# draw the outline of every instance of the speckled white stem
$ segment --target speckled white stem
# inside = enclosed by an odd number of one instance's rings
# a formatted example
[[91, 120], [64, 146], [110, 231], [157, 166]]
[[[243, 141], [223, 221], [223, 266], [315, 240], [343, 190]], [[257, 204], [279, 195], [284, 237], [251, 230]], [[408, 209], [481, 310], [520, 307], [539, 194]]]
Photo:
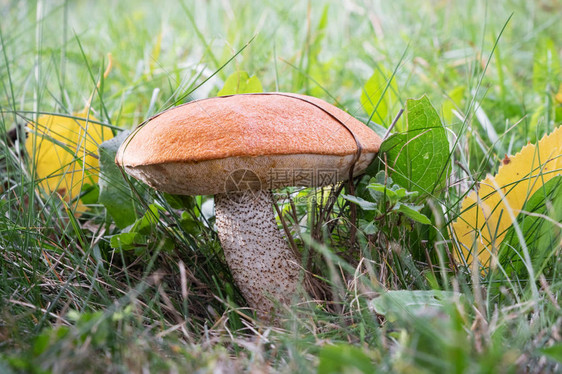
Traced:
[[256, 192], [232, 193], [215, 195], [215, 211], [219, 237], [228, 263], [235, 281], [249, 305], [257, 311], [259, 318], [267, 320], [275, 320], [273, 313], [275, 303], [289, 304], [297, 289], [299, 278], [299, 261], [284, 239], [276, 223], [273, 209], [271, 191], [258, 191]]

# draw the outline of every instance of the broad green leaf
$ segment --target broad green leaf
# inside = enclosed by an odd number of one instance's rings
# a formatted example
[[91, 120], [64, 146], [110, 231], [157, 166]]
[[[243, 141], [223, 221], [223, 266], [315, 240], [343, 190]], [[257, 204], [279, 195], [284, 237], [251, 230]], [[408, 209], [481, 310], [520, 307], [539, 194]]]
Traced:
[[248, 73], [244, 71], [237, 71], [232, 74], [227, 78], [223, 87], [217, 94], [219, 96], [223, 96], [236, 94], [249, 93], [263, 92], [263, 89], [261, 83], [257, 77], [255, 76], [250, 77]]
[[400, 147], [407, 141], [407, 137], [406, 134], [398, 133], [394, 133], [384, 140], [385, 141], [381, 144], [379, 152], [381, 153], [385, 153], [395, 148], [396, 147]]
[[399, 319], [407, 318], [411, 316], [423, 314], [429, 311], [441, 310], [444, 306], [446, 300], [453, 300], [462, 298], [462, 294], [448, 291], [432, 290], [417, 290], [413, 291], [405, 290], [395, 290], [384, 293], [370, 301], [370, 305], [376, 313], [384, 316], [390, 321], [395, 321]]
[[366, 210], [377, 210], [377, 204], [363, 199], [359, 197], [351, 195], [342, 194], [342, 197], [347, 200], [359, 206], [361, 209]]
[[373, 235], [379, 232], [379, 228], [376, 226], [374, 221], [368, 221], [363, 219], [359, 219], [358, 222], [359, 222], [359, 226], [364, 235]]
[[[553, 257], [555, 251], [559, 249], [561, 237], [561, 229], [557, 223], [562, 221], [562, 175], [558, 175], [550, 180], [534, 193], [526, 203], [522, 210], [532, 214], [520, 213], [517, 220], [518, 225], [525, 238], [525, 242], [530, 254], [533, 267], [538, 271], [545, 266], [547, 261]], [[511, 226], [508, 231], [502, 244], [499, 257], [500, 263], [509, 274], [514, 271], [519, 273], [525, 269], [520, 240], [516, 234], [514, 226]]]
[[382, 66], [378, 66], [371, 77], [367, 81], [364, 86], [361, 93], [360, 102], [367, 115], [371, 117], [373, 122], [379, 123], [388, 127], [392, 121], [395, 113], [392, 112], [395, 106], [399, 102], [396, 96], [397, 88], [396, 82], [393, 78], [391, 81], [392, 72]]
[[[411, 192], [406, 190], [406, 189], [395, 184], [390, 188], [386, 185], [378, 183], [372, 182], [366, 187], [371, 190], [382, 194], [386, 194], [387, 198], [393, 201], [397, 201], [401, 199], [407, 198], [411, 198], [415, 197], [419, 194], [416, 190]], [[391, 181], [388, 183], [392, 183]]]
[[135, 197], [128, 184], [127, 184], [121, 171], [115, 163], [115, 156], [118, 148], [128, 135], [130, 131], [123, 131], [116, 137], [101, 144], [99, 148], [100, 172], [99, 185], [100, 189], [99, 196], [99, 203], [103, 204], [107, 211], [114, 221], [117, 227], [124, 228], [133, 223], [136, 219]]
[[94, 185], [85, 183], [82, 187], [80, 198], [81, 202], [85, 204], [95, 204], [98, 202], [99, 196], [99, 185], [97, 184]]
[[161, 208], [154, 204], [150, 204], [147, 210], [142, 217], [135, 221], [134, 224], [126, 228], [122, 233], [112, 236], [110, 243], [111, 247], [115, 249], [127, 250], [136, 249], [140, 246], [145, 246], [147, 242], [147, 237], [153, 233], [155, 228], [159, 221], [160, 215], [159, 211]]
[[549, 357], [561, 363], [562, 363], [562, 343], [557, 343], [557, 344], [547, 347], [540, 349], [540, 352]]
[[382, 184], [374, 183], [372, 183], [367, 186], [367, 188], [373, 191], [378, 192], [385, 194], [390, 199], [396, 199], [397, 197], [396, 192]]
[[163, 196], [170, 206], [175, 209], [183, 209], [181, 210], [193, 209], [195, 206], [195, 199], [193, 196], [183, 195], [175, 195], [163, 192]]
[[128, 250], [135, 249], [137, 246], [146, 244], [146, 236], [141, 234], [137, 232], [125, 232], [112, 236], [110, 240], [110, 246], [115, 249]]
[[392, 210], [402, 213], [409, 218], [417, 222], [424, 224], [431, 224], [430, 219], [423, 214], [418, 211], [424, 206], [415, 206], [408, 204], [398, 203], [396, 207]]
[[362, 349], [351, 345], [340, 344], [338, 345], [328, 345], [322, 348], [319, 354], [319, 363], [317, 369], [317, 374], [327, 374], [352, 373], [356, 373], [354, 372], [369, 374], [379, 372], [372, 362], [370, 358], [366, 355]]
[[393, 144], [391, 148], [383, 144], [383, 148], [387, 150], [387, 161], [391, 169], [393, 181], [411, 191], [417, 191], [423, 194], [430, 194], [445, 182], [449, 168], [448, 162], [449, 146], [446, 133], [437, 113], [425, 95], [418, 99], [411, 99], [407, 100], [405, 109], [406, 127], [402, 136], [392, 140]]
[[137, 232], [144, 235], [150, 235], [159, 221], [160, 215], [158, 210], [163, 208], [159, 208], [156, 204], [150, 204], [147, 211], [145, 213], [141, 218], [137, 220], [129, 231], [132, 232]]
[[181, 216], [180, 221], [180, 225], [185, 232], [190, 234], [195, 235], [199, 234], [201, 230], [200, 227], [200, 223], [192, 218], [190, 214], [184, 211]]
[[42, 333], [35, 337], [32, 348], [33, 355], [38, 356], [45, 352], [47, 350], [51, 343], [51, 337], [49, 333], [51, 331], [47, 331]]

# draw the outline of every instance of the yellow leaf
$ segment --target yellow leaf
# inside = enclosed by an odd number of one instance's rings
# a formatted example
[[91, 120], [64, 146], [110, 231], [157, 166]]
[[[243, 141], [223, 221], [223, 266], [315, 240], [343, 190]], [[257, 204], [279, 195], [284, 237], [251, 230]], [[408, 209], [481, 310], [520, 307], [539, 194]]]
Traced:
[[550, 134], [543, 137], [536, 146], [532, 144], [526, 145], [517, 155], [510, 157], [506, 156], [495, 176], [488, 175], [486, 179], [480, 182], [478, 192], [471, 191], [462, 202], [461, 213], [457, 220], [452, 224], [452, 229], [461, 247], [460, 251], [454, 252], [457, 260], [462, 262], [463, 258], [469, 265], [473, 260], [473, 254], [477, 254], [480, 263], [486, 266], [490, 266], [491, 255], [496, 253], [508, 229], [513, 223], [507, 208], [510, 207], [516, 219], [526, 202], [542, 185], [555, 176], [562, 174], [562, 127], [558, 127]]
[[[83, 184], [95, 184], [98, 180], [98, 164], [97, 151], [100, 143], [113, 137], [111, 130], [92, 122], [97, 120], [85, 110], [67, 117], [59, 115], [43, 115], [38, 118], [37, 123], [28, 123], [30, 133], [26, 140], [26, 149], [32, 160], [32, 167], [35, 177], [39, 181], [39, 185], [47, 192], [57, 192], [67, 201], [79, 196]], [[77, 213], [85, 211], [85, 206], [78, 202], [76, 209]]]

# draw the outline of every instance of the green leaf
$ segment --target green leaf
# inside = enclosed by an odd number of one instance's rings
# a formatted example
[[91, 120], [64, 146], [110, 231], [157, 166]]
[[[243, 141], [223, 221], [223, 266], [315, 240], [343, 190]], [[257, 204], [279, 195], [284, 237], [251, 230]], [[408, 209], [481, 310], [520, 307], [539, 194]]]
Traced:
[[367, 355], [361, 349], [350, 345], [340, 344], [338, 345], [328, 345], [322, 348], [319, 354], [319, 363], [317, 369], [317, 374], [331, 374], [352, 372], [369, 373], [377, 373], [378, 371]]
[[[536, 272], [544, 268], [549, 260], [554, 259], [555, 253], [559, 248], [562, 235], [560, 227], [557, 223], [562, 221], [562, 174], [549, 180], [528, 199], [517, 219], [517, 224], [524, 236], [526, 245], [531, 257], [531, 262]], [[525, 270], [520, 240], [515, 230], [515, 224], [508, 229], [499, 253], [499, 261], [509, 275], [513, 271], [519, 274]], [[524, 213], [531, 211], [532, 215]]]
[[99, 185], [95, 184], [95, 185], [91, 184], [87, 183], [89, 184], [84, 184], [81, 189], [80, 200], [85, 204], [94, 204], [98, 202], [99, 196]]
[[126, 250], [137, 249], [146, 246], [148, 236], [153, 234], [160, 217], [159, 209], [164, 209], [154, 204], [150, 204], [148, 209], [142, 217], [135, 221], [133, 225], [125, 229], [125, 232], [112, 236], [110, 242], [111, 247], [115, 249]]
[[419, 193], [416, 191], [407, 191], [406, 189], [395, 184], [390, 187], [388, 186], [393, 182], [389, 177], [388, 185], [383, 184], [371, 181], [367, 188], [374, 193], [371, 193], [371, 195], [376, 201], [380, 201], [385, 194], [387, 199], [394, 203], [402, 199], [412, 198], [417, 196]]
[[434, 314], [431, 312], [440, 311], [444, 308], [446, 300], [453, 300], [457, 298], [461, 298], [462, 294], [448, 291], [432, 290], [418, 290], [414, 291], [404, 290], [387, 291], [370, 301], [370, 306], [374, 309], [376, 313], [384, 316], [390, 321], [395, 321], [399, 319], [409, 318], [414, 315]]
[[160, 216], [158, 209], [162, 209], [154, 204], [150, 204], [148, 208], [149, 208], [141, 218], [137, 220], [129, 231], [132, 232], [137, 232], [144, 235], [148, 235], [152, 233], [155, 227], [158, 223]]
[[99, 203], [104, 205], [108, 213], [119, 228], [123, 228], [133, 223], [136, 219], [136, 215], [135, 198], [120, 169], [115, 163], [116, 152], [121, 144], [129, 134], [129, 131], [123, 131], [116, 137], [102, 143], [99, 148], [100, 171], [99, 178]]
[[386, 195], [389, 199], [393, 200], [398, 198], [396, 192], [389, 188], [385, 185], [377, 183], [371, 183], [366, 187], [369, 189], [373, 191], [381, 193]]
[[540, 352], [552, 359], [562, 363], [562, 343], [560, 343], [544, 348], [540, 349]]
[[257, 77], [255, 76], [250, 77], [248, 73], [244, 71], [237, 71], [232, 74], [227, 78], [223, 87], [217, 94], [219, 96], [223, 96], [237, 94], [248, 93], [263, 92], [263, 89], [261, 83]]
[[382, 66], [378, 66], [371, 77], [367, 81], [364, 86], [361, 93], [360, 102], [366, 112], [372, 119], [372, 121], [382, 124], [387, 128], [392, 121], [394, 116], [392, 111], [398, 102], [396, 95], [397, 89], [397, 85], [391, 72]]
[[406, 127], [404, 134], [392, 138], [392, 147], [383, 144], [383, 149], [387, 149], [387, 162], [393, 171], [391, 175], [395, 182], [411, 191], [417, 191], [424, 195], [431, 194], [435, 189], [444, 184], [449, 170], [449, 145], [445, 130], [436, 111], [431, 104], [428, 98], [424, 95], [419, 99], [411, 99], [407, 100], [405, 109]]
[[345, 199], [359, 206], [361, 209], [366, 210], [377, 210], [377, 204], [372, 202], [370, 202], [359, 197], [351, 195], [342, 194], [341, 196]]
[[196, 235], [200, 233], [201, 232], [200, 223], [199, 221], [194, 220], [191, 216], [191, 215], [186, 212], [182, 212], [182, 214], [180, 218], [180, 225], [184, 231], [192, 235]]
[[183, 195], [175, 195], [163, 192], [163, 196], [170, 206], [175, 209], [189, 210], [195, 208], [195, 199], [193, 196]]
[[359, 219], [359, 226], [364, 235], [373, 235], [379, 232], [379, 228], [375, 225], [375, 222], [362, 219]]
[[382, 144], [381, 144], [379, 152], [384, 153], [386, 153], [396, 148], [400, 149], [401, 146], [407, 141], [407, 137], [406, 134], [399, 133], [395, 133], [386, 138]]
[[402, 213], [409, 218], [417, 222], [424, 224], [431, 224], [430, 219], [418, 211], [424, 206], [415, 206], [408, 204], [398, 203], [396, 207], [392, 210]]
[[34, 340], [33, 345], [33, 354], [34, 356], [38, 356], [45, 352], [51, 344], [51, 337], [49, 333], [50, 332], [42, 332], [44, 333], [38, 335]]
[[125, 232], [112, 236], [110, 240], [110, 246], [115, 249], [128, 250], [135, 249], [137, 246], [146, 244], [146, 236], [142, 235], [137, 232]]

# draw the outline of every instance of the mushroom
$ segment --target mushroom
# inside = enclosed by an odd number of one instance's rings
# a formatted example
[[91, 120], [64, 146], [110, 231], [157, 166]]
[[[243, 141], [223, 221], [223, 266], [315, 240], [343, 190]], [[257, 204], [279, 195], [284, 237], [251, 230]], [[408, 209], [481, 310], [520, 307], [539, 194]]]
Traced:
[[291, 186], [323, 186], [333, 184], [364, 172], [378, 151], [381, 140], [371, 129], [345, 112], [317, 98], [289, 93], [257, 93], [226, 96], [193, 101], [162, 112], [141, 124], [122, 144], [116, 156], [116, 162], [129, 174], [156, 189], [173, 194], [194, 195], [214, 195], [215, 201], [216, 225], [226, 260], [236, 283], [249, 305], [263, 319], [274, 319], [272, 312], [276, 302], [289, 305], [299, 286], [300, 260], [284, 239], [275, 220], [271, 190]]

